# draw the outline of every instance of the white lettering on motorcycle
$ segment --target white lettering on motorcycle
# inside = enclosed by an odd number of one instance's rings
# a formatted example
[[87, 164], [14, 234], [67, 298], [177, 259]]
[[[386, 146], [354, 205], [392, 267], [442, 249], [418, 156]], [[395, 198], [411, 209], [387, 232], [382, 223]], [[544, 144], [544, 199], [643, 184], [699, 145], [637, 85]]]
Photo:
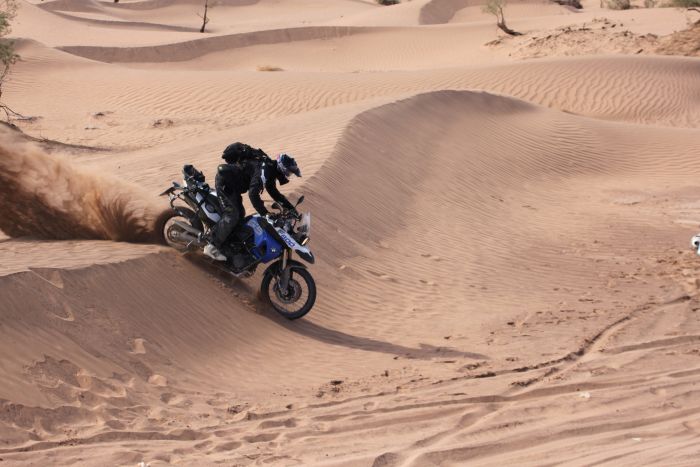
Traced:
[[293, 248], [295, 246], [296, 242], [288, 236], [285, 232], [277, 230], [280, 236], [285, 242], [288, 246]]

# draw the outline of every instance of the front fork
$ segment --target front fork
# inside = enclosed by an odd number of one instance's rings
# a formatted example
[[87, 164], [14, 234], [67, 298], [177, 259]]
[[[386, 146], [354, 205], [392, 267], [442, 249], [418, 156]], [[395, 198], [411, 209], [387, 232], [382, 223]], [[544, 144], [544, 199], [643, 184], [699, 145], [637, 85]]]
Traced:
[[289, 282], [291, 273], [291, 268], [288, 268], [287, 265], [288, 260], [292, 252], [287, 248], [285, 248], [282, 255], [282, 268], [280, 276], [280, 283], [279, 281], [280, 290], [286, 293], [288, 289]]

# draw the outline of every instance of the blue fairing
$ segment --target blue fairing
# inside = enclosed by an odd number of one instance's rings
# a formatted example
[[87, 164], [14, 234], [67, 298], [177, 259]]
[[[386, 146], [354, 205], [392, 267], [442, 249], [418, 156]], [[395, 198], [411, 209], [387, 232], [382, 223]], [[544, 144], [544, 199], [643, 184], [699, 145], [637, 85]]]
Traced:
[[255, 257], [263, 263], [266, 263], [277, 258], [282, 255], [283, 248], [278, 241], [277, 241], [260, 226], [259, 223], [258, 216], [251, 217], [246, 224], [248, 226], [254, 231], [254, 241], [255, 247], [251, 250]]

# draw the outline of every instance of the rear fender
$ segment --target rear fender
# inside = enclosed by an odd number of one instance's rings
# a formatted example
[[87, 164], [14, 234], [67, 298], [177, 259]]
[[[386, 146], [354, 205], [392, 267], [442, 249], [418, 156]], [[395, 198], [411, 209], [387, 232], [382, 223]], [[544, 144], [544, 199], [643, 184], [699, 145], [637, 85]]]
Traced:
[[191, 209], [181, 206], [173, 206], [173, 210], [180, 216], [188, 220], [192, 227], [198, 232], [202, 232], [204, 229], [203, 223]]
[[188, 208], [180, 207], [181, 206], [177, 206], [173, 207], [173, 209], [177, 214], [188, 219], [192, 218], [191, 217], [191, 213], [190, 213]]

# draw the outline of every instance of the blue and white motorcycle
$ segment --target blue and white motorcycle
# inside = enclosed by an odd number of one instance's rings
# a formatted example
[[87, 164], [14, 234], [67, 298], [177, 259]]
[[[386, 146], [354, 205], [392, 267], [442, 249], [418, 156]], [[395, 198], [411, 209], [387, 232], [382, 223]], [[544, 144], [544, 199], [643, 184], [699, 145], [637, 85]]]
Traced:
[[[264, 300], [272, 305], [277, 312], [289, 319], [299, 319], [310, 311], [316, 299], [316, 286], [313, 278], [304, 264], [292, 258], [294, 253], [308, 263], [313, 264], [316, 259], [306, 246], [309, 241], [311, 218], [310, 212], [298, 217], [294, 211], [285, 210], [275, 203], [271, 207], [279, 212], [263, 217], [256, 214], [245, 218], [246, 228], [231, 235], [221, 250], [228, 259], [224, 262], [215, 262], [217, 267], [221, 267], [236, 277], [252, 277], [259, 264], [273, 263], [265, 269], [261, 285], [261, 293]], [[184, 185], [175, 182], [160, 195], [168, 196], [172, 210], [166, 211], [158, 220], [157, 229], [164, 243], [180, 250], [201, 249], [208, 244], [202, 239], [220, 219], [221, 207], [216, 192], [209, 187], [202, 173], [189, 164], [183, 167]], [[305, 200], [303, 196], [297, 201], [297, 206]], [[188, 207], [176, 204], [177, 200], [185, 203]]]

